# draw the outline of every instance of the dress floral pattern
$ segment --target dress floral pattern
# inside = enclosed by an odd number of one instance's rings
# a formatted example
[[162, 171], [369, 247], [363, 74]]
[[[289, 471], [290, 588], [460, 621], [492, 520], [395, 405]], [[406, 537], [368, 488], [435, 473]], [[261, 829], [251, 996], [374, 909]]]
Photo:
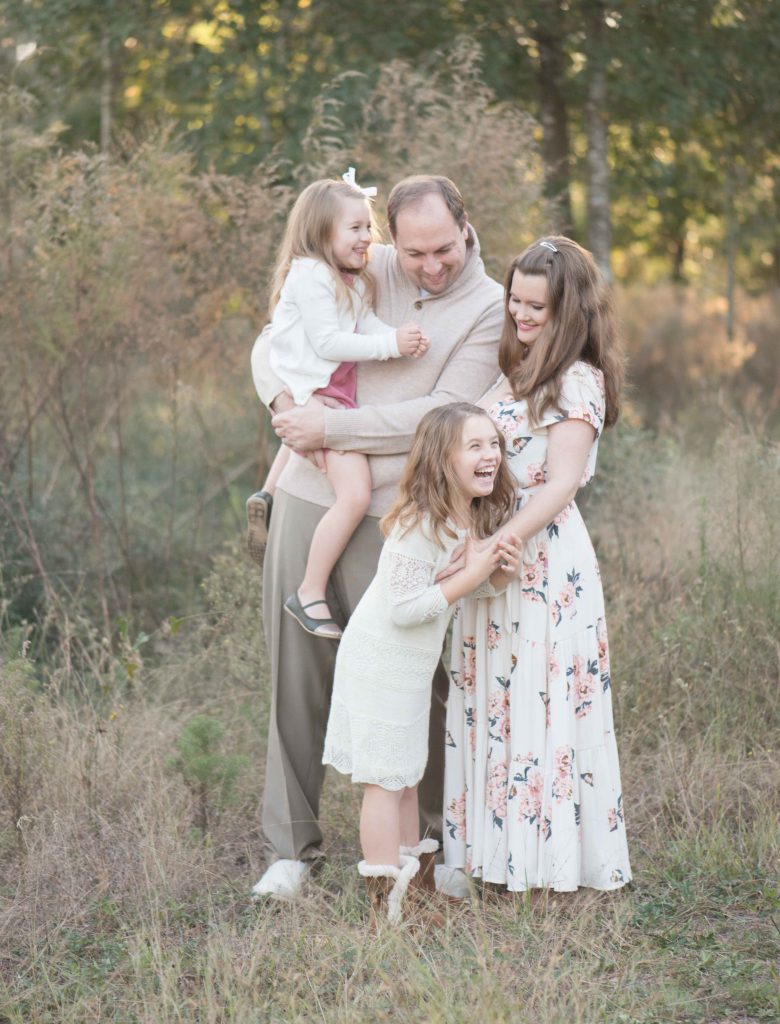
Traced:
[[[569, 892], [583, 885], [603, 890], [619, 888], [631, 879], [611, 702], [611, 682], [603, 596], [597, 560], [585, 525], [573, 501], [541, 532], [524, 545], [522, 572], [503, 594], [489, 598], [466, 598], [458, 608], [453, 631], [451, 681], [447, 716], [444, 827], [445, 861], [479, 878], [520, 891], [539, 886]], [[595, 471], [597, 448], [604, 421], [603, 379], [600, 371], [580, 361], [565, 373], [559, 409], [547, 411], [538, 425], [530, 426], [526, 401], [500, 400], [488, 411], [506, 438], [508, 461], [517, 481], [517, 508], [522, 507], [545, 480], [548, 427], [566, 418], [585, 420], [597, 430], [581, 484], [587, 484]]]

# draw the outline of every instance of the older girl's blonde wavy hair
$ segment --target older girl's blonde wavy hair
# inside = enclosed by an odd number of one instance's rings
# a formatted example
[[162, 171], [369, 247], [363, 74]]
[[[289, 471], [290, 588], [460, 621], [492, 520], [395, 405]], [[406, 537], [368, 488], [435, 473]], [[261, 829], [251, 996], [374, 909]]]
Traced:
[[[404, 534], [426, 520], [430, 525], [433, 540], [443, 547], [442, 534], [452, 537], [458, 536], [447, 521], [453, 508], [457, 503], [458, 485], [453, 459], [457, 446], [462, 442], [465, 420], [475, 416], [490, 418], [485, 410], [466, 402], [458, 402], [431, 409], [420, 421], [400, 482], [398, 497], [379, 524], [385, 537], [397, 522]], [[470, 530], [475, 537], [486, 537], [495, 532], [514, 510], [514, 486], [512, 474], [505, 462], [505, 447], [503, 435], [496, 429], [502, 455], [491, 495], [472, 499]]]
[[[379, 239], [372, 206], [359, 190], [344, 181], [336, 179], [320, 179], [307, 186], [297, 199], [290, 213], [274, 269], [270, 290], [269, 312], [272, 316], [291, 266], [293, 259], [308, 257], [322, 261], [331, 269], [336, 286], [337, 301], [351, 307], [353, 298], [352, 291], [345, 282], [333, 255], [332, 240], [335, 222], [341, 211], [341, 201], [349, 199], [363, 199], [368, 203], [372, 240]], [[356, 273], [365, 282], [367, 299], [373, 308], [374, 296], [374, 281], [365, 267]]]
[[[536, 241], [511, 262], [505, 278], [505, 322], [499, 346], [499, 365], [510, 385], [516, 399], [526, 399], [532, 421], [537, 422], [549, 408], [558, 408], [563, 374], [577, 360], [585, 361], [603, 372], [606, 398], [605, 426], [611, 426], [617, 421], [620, 410], [620, 394], [624, 373], [623, 356], [618, 342], [614, 315], [608, 288], [590, 253], [570, 239], [560, 236], [550, 236]], [[518, 339], [516, 323], [507, 310], [514, 271], [527, 275], [546, 277], [550, 318], [533, 345], [525, 348]]]

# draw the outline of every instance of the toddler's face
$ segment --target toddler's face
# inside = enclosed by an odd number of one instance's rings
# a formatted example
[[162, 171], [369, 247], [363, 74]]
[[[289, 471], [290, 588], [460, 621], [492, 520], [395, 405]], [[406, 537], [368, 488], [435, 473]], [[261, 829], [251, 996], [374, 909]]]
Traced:
[[331, 243], [336, 264], [343, 270], [356, 271], [363, 269], [366, 261], [368, 249], [372, 240], [369, 206], [365, 199], [358, 197], [341, 200], [341, 210], [334, 223]]

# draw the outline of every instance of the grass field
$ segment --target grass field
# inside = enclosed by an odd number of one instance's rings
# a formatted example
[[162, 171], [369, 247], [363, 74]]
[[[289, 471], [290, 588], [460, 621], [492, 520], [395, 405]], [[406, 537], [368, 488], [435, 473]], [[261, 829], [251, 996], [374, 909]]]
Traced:
[[780, 451], [748, 434], [727, 431], [711, 451], [692, 453], [678, 440], [625, 430], [604, 442], [599, 476], [581, 504], [600, 557], [607, 594], [618, 736], [634, 883], [619, 894], [580, 893], [532, 900], [478, 892], [452, 915], [443, 932], [421, 936], [391, 929], [374, 939], [366, 929], [364, 896], [356, 875], [358, 793], [340, 777], [329, 775], [323, 812], [329, 862], [297, 905], [251, 903], [247, 894], [263, 868], [259, 818], [269, 686], [260, 637], [259, 580], [238, 539], [221, 552], [205, 585], [205, 611], [164, 623], [147, 639], [129, 636], [123, 653], [90, 689], [73, 687], [64, 659], [36, 665], [26, 655], [24, 630], [3, 631], [0, 701], [0, 1016], [2, 1024], [82, 1024], [86, 1022], [379, 1022], [696, 1022], [744, 1024], [780, 1018], [779, 702], [780, 624]]

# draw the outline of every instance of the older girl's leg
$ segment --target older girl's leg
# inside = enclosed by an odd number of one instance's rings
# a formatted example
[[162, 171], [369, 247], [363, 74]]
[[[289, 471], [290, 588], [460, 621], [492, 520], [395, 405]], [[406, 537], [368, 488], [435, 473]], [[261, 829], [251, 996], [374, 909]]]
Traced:
[[364, 860], [369, 864], [391, 865], [398, 868], [401, 841], [400, 824], [400, 805], [405, 790], [391, 791], [376, 785], [365, 785], [360, 821], [360, 839]]
[[400, 823], [400, 841], [402, 846], [409, 847], [416, 847], [420, 839], [419, 808], [417, 786], [405, 788], [402, 792], [399, 811]]

